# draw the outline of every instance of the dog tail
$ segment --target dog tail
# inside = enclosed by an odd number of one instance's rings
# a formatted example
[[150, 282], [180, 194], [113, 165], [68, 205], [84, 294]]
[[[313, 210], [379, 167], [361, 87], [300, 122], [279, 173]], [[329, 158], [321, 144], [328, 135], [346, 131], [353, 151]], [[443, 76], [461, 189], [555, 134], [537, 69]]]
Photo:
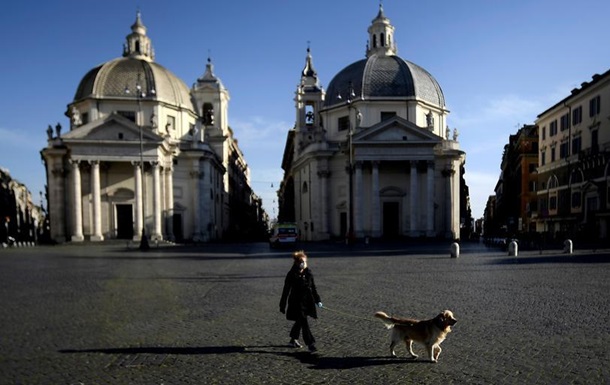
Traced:
[[379, 311], [374, 314], [374, 317], [379, 318], [385, 325], [387, 329], [393, 328], [395, 324], [394, 320], [384, 312], [380, 311]]

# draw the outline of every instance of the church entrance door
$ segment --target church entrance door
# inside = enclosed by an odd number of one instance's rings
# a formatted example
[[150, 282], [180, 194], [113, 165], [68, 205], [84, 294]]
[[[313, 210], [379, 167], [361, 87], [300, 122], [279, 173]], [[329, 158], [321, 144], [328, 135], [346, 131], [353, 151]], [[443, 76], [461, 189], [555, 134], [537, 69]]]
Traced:
[[133, 233], [133, 210], [131, 204], [117, 204], [116, 207], [117, 239], [132, 239], [134, 234]]
[[173, 222], [173, 231], [176, 242], [180, 242], [184, 241], [182, 222], [182, 216], [181, 214], [177, 214], [175, 213], [172, 218]]
[[390, 239], [395, 239], [399, 237], [400, 231], [400, 221], [399, 223], [400, 215], [400, 207], [399, 202], [383, 202], [383, 238]]

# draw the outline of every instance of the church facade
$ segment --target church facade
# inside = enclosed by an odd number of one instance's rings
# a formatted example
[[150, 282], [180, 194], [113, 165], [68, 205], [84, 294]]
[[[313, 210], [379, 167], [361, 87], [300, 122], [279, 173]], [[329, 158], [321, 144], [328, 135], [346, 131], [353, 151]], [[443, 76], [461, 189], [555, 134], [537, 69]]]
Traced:
[[282, 164], [284, 176], [279, 193], [280, 208], [279, 221], [296, 221], [303, 240], [321, 240], [337, 238], [396, 238], [401, 237], [459, 239], [463, 208], [460, 204], [465, 154], [459, 147], [457, 130], [450, 131], [447, 124], [448, 112], [441, 87], [431, 74], [421, 67], [398, 56], [393, 27], [380, 5], [379, 11], [369, 27], [366, 58], [350, 64], [333, 77], [326, 92], [321, 86], [309, 47], [296, 94], [296, 126], [288, 133]]
[[144, 235], [153, 240], [191, 241], [202, 242], [225, 238], [260, 225], [265, 218], [261, 201], [251, 190], [249, 168], [228, 123], [229, 92], [215, 75], [209, 58], [204, 73], [189, 90], [184, 82], [154, 60], [154, 51], [139, 12], [123, 47], [123, 55], [91, 69], [82, 79], [66, 113], [70, 120], [70, 127], [64, 134], [60, 125], [47, 128], [48, 144], [41, 152], [47, 171], [48, 209], [52, 239], [58, 242], [113, 239], [127, 239], [140, 240]]

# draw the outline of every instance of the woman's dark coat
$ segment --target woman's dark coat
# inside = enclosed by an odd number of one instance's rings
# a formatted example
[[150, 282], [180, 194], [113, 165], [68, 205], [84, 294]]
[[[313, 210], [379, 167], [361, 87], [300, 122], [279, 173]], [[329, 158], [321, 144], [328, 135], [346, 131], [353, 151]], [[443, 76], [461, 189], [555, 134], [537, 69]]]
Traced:
[[288, 273], [286, 277], [280, 303], [280, 310], [283, 314], [286, 308], [286, 304], [288, 301], [288, 307], [286, 313], [286, 318], [293, 321], [306, 316], [317, 318], [317, 313], [315, 304], [321, 301], [316, 289], [313, 275], [309, 269], [307, 268], [300, 272], [298, 266], [294, 266]]

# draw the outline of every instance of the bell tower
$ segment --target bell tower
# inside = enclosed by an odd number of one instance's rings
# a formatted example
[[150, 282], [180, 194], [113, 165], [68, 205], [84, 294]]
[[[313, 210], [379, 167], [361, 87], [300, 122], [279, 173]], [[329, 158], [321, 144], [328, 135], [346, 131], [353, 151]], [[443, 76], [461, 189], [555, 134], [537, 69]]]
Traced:
[[224, 136], [228, 128], [228, 104], [230, 99], [228, 91], [220, 80], [214, 73], [214, 68], [211, 58], [208, 57], [204, 74], [193, 85], [191, 93], [195, 103], [199, 117], [196, 128], [200, 135], [198, 135], [201, 141], [206, 141], [205, 136]]
[[323, 123], [321, 119], [320, 111], [323, 105], [325, 93], [319, 83], [317, 72], [314, 68], [310, 47], [308, 46], [305, 66], [301, 73], [301, 79], [297, 89], [295, 98], [296, 110], [296, 129], [297, 137], [296, 150], [302, 149], [311, 143], [319, 142], [325, 139]]

